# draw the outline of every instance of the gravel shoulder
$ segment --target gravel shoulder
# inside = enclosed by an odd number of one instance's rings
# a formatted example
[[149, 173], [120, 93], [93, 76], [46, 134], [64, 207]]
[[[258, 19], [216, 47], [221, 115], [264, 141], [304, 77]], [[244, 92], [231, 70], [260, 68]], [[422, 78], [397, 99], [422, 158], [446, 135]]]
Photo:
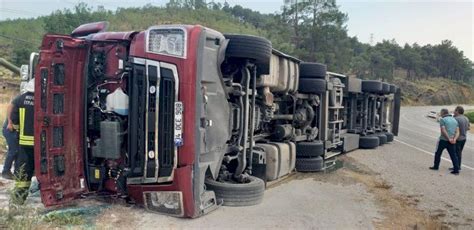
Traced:
[[[420, 197], [402, 194], [395, 191], [394, 186], [386, 180], [382, 174], [374, 171], [369, 167], [359, 162], [356, 157], [344, 156], [337, 161], [339, 169], [331, 172], [321, 173], [295, 173], [276, 184], [271, 185], [266, 191], [263, 203], [257, 206], [237, 208], [233, 207], [223, 207], [205, 216], [195, 219], [179, 219], [150, 213], [141, 209], [120, 207], [110, 209], [102, 214], [100, 219], [132, 222], [139, 229], [149, 229], [158, 225], [163, 228], [180, 229], [196, 228], [225, 229], [352, 229], [441, 229], [449, 227], [450, 223], [443, 223], [440, 219], [432, 217], [429, 213], [419, 209]], [[122, 226], [112, 221], [100, 221], [97, 225], [105, 228]], [[368, 151], [372, 154], [379, 154], [374, 151]], [[365, 151], [359, 151], [357, 156]]]
[[[133, 209], [134, 219], [139, 229], [148, 229], [158, 225], [164, 228], [180, 228], [241, 229], [268, 229], [272, 228], [281, 229], [306, 229], [310, 228], [317, 229], [375, 229], [373, 220], [382, 218], [376, 205], [376, 199], [366, 188], [364, 184], [357, 183], [346, 177], [342, 171], [329, 174], [304, 174], [296, 173], [277, 184], [272, 185], [265, 193], [264, 201], [260, 205], [248, 207], [220, 207], [218, 210], [196, 219], [181, 219], [159, 215], [139, 209]], [[111, 208], [104, 216], [120, 215]]]

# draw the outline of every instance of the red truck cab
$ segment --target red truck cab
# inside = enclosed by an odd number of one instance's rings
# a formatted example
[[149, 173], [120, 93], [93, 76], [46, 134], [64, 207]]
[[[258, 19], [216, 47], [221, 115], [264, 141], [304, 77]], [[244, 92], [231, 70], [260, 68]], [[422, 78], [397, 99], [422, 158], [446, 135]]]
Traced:
[[[220, 51], [219, 47], [225, 41], [223, 36], [212, 30], [199, 26], [170, 25], [152, 27], [142, 32], [101, 32], [104, 24], [93, 24], [76, 30], [71, 36], [59, 35], [45, 35], [41, 46], [39, 63], [36, 68], [36, 97], [38, 102], [36, 107], [35, 144], [35, 159], [36, 175], [41, 185], [41, 199], [46, 206], [61, 205], [92, 192], [106, 192], [119, 195], [127, 195], [135, 202], [157, 211], [177, 216], [196, 217], [217, 203], [215, 197], [206, 195], [203, 184], [196, 183], [196, 178], [202, 177], [195, 153], [200, 147], [197, 142], [201, 137], [193, 131], [202, 124], [197, 103], [203, 98], [194, 96], [201, 91], [198, 81], [204, 72], [217, 71], [217, 65], [210, 69], [202, 63], [203, 56], [211, 56], [216, 62]], [[130, 98], [130, 105], [121, 114], [109, 107], [108, 102], [118, 98], [108, 100], [107, 96], [119, 90]]]

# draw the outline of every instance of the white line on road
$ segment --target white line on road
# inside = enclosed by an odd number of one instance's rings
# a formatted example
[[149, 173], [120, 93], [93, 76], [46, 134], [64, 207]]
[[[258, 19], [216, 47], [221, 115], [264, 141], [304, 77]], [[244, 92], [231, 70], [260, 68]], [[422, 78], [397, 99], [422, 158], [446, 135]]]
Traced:
[[[433, 156], [436, 154], [427, 151], [423, 149], [417, 147], [408, 143], [401, 141], [397, 139], [394, 140], [400, 143], [408, 146], [418, 150], [420, 151], [428, 154]], [[464, 164], [461, 164], [462, 167], [465, 168], [472, 170], [474, 170], [474, 168], [468, 166]], [[444, 157], [441, 157], [441, 159], [447, 161], [447, 162], [451, 162], [451, 160]]]
[[[430, 136], [420, 132], [404, 127], [400, 127], [400, 129], [407, 130], [411, 132], [416, 133], [420, 135], [425, 136], [432, 139], [437, 139], [435, 140], [439, 139], [439, 135], [438, 137]], [[473, 148], [469, 146], [465, 145], [464, 149], [469, 149], [474, 150], [474, 148]]]

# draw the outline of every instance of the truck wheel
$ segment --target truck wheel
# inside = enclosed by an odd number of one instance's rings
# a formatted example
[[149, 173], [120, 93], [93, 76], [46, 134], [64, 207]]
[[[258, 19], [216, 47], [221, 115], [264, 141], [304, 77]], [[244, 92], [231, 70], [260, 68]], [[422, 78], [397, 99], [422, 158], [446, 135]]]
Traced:
[[270, 60], [272, 52], [272, 45], [270, 41], [264, 38], [255, 36], [248, 35], [228, 34], [224, 34], [225, 38], [229, 40], [226, 50], [226, 57], [242, 58], [254, 60], [257, 67], [257, 71], [261, 74], [269, 74], [270, 68]]
[[318, 172], [323, 170], [324, 168], [324, 162], [322, 157], [320, 156], [313, 158], [297, 158], [295, 167], [298, 172]]
[[387, 139], [388, 139], [386, 135], [383, 133], [379, 133], [374, 135], [377, 136], [379, 139], [379, 144], [380, 146], [385, 144], [387, 143]]
[[390, 92], [391, 94], [395, 94], [396, 92], [396, 86], [392, 84], [390, 84]]
[[223, 199], [223, 206], [249, 206], [256, 205], [262, 202], [265, 188], [265, 184], [263, 180], [259, 178], [253, 176], [249, 176], [249, 183], [238, 183], [230, 181], [222, 182], [211, 179], [206, 179], [205, 183], [208, 190], [214, 191], [217, 199]]
[[380, 143], [379, 138], [376, 136], [361, 136], [359, 142], [359, 147], [363, 149], [374, 149], [378, 147]]
[[382, 92], [383, 88], [383, 85], [381, 81], [373, 80], [363, 80], [362, 83], [362, 90], [363, 92], [372, 93], [378, 93]]
[[322, 142], [320, 141], [316, 141], [314, 142], [301, 142], [297, 143], [296, 148], [296, 156], [299, 157], [317, 157], [323, 155], [325, 151], [324, 150], [324, 146]]
[[303, 78], [316, 78], [325, 79], [327, 70], [327, 66], [323, 64], [319, 63], [315, 63], [305, 62], [300, 64], [300, 77]]
[[318, 93], [322, 93], [326, 92], [326, 86], [327, 84], [325, 79], [318, 79], [310, 78], [304, 79], [306, 78], [303, 78], [299, 79], [299, 92], [304, 93], [314, 93], [314, 94]]
[[390, 94], [390, 84], [384, 82], [383, 84], [382, 82], [382, 90], [384, 94]]
[[387, 135], [387, 142], [392, 142], [394, 139], [394, 135], [392, 133], [386, 132], [385, 133], [386, 137]]

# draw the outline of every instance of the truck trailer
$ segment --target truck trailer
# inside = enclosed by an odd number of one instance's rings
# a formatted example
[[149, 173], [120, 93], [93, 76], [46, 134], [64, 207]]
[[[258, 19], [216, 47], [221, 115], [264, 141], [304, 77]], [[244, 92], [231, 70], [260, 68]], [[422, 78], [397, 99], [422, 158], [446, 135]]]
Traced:
[[257, 205], [262, 201], [267, 182], [275, 181], [295, 171], [306, 172], [322, 171], [333, 163], [336, 156], [360, 148], [373, 148], [390, 141], [397, 135], [400, 105], [400, 89], [396, 86], [378, 81], [363, 80], [328, 71], [324, 64], [305, 62], [274, 49], [270, 41], [261, 37], [237, 34], [226, 34], [198, 25], [157, 25], [143, 31], [107, 32], [107, 21], [80, 25], [69, 35], [46, 34], [42, 41], [37, 62], [32, 73], [35, 80], [35, 173], [40, 185], [42, 201], [46, 207], [64, 205], [82, 197], [101, 195], [118, 197], [142, 206], [151, 211], [179, 217], [199, 217], [222, 205], [237, 206]]

